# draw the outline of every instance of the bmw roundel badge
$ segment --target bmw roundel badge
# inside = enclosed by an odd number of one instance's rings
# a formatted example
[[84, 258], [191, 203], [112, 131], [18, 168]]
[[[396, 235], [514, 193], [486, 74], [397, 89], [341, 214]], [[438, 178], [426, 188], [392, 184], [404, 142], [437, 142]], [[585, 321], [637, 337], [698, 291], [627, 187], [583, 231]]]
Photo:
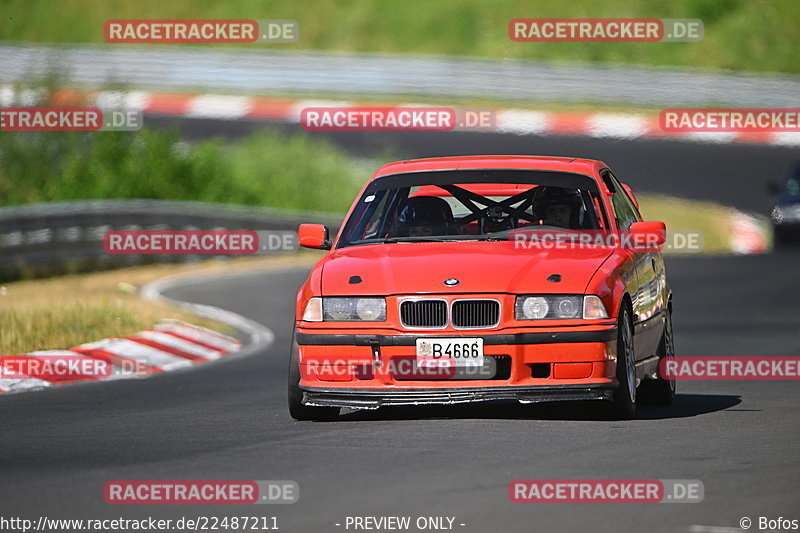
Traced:
[[444, 284], [448, 286], [454, 286], [458, 284], [459, 282], [459, 280], [454, 278], [451, 278], [444, 281]]

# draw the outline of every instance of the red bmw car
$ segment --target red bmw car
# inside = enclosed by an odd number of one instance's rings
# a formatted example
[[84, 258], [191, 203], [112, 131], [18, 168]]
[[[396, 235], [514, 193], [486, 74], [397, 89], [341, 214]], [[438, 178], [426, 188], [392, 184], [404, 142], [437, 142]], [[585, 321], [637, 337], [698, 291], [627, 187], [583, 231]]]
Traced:
[[341, 408], [374, 409], [384, 406], [440, 404], [503, 400], [525, 403], [570, 400], [605, 400], [617, 418], [633, 418], [638, 400], [669, 404], [675, 395], [675, 382], [659, 375], [659, 360], [674, 356], [671, 318], [672, 300], [660, 251], [667, 235], [663, 222], [642, 222], [635, 197], [603, 162], [576, 158], [515, 156], [474, 156], [422, 159], [390, 163], [379, 169], [359, 194], [334, 241], [324, 225], [304, 224], [299, 229], [300, 245], [330, 251], [317, 263], [298, 293], [293, 348], [290, 361], [288, 394], [290, 415], [299, 421], [337, 418]]

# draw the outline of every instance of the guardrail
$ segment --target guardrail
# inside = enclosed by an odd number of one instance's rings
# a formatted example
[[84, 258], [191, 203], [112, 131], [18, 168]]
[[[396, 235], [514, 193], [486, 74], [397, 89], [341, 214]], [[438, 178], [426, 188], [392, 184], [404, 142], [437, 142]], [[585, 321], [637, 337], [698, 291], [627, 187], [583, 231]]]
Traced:
[[231, 94], [267, 94], [276, 92], [302, 94], [339, 94], [349, 98], [356, 94], [479, 98], [483, 97], [532, 102], [542, 101], [629, 104], [673, 107], [718, 105], [742, 107], [795, 107], [800, 86], [800, 76], [784, 74], [761, 74], [691, 68], [631, 66], [605, 64], [587, 65], [527, 60], [508, 60], [439, 56], [416, 56], [396, 54], [289, 51], [257, 49], [206, 47], [107, 45], [52, 45], [21, 43], [0, 45], [0, 83], [12, 83], [46, 77], [57, 71], [63, 84], [98, 87], [112, 82], [140, 89], [154, 89], [216, 91]]
[[198, 261], [199, 255], [114, 255], [106, 253], [103, 246], [103, 235], [110, 230], [251, 230], [294, 231], [300, 223], [311, 222], [328, 224], [335, 231], [343, 219], [330, 214], [207, 203], [147, 200], [103, 200], [37, 204], [24, 206], [0, 208], [0, 281], [70, 272], [96, 270], [156, 262]]

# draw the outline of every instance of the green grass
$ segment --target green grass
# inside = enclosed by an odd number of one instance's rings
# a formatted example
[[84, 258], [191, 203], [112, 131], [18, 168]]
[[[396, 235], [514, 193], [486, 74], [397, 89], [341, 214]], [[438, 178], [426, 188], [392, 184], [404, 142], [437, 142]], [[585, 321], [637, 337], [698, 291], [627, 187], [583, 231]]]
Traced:
[[0, 354], [22, 354], [36, 350], [65, 349], [84, 343], [114, 336], [128, 335], [147, 328], [167, 318], [183, 320], [228, 334], [234, 334], [229, 326], [212, 320], [201, 318], [176, 309], [166, 304], [142, 299], [135, 290], [145, 284], [169, 275], [187, 274], [213, 275], [236, 272], [292, 267], [306, 267], [317, 255], [306, 253], [289, 256], [279, 256], [235, 259], [223, 262], [211, 260], [202, 263], [175, 265], [149, 265], [96, 273], [86, 273], [43, 279], [10, 282], [0, 287]]
[[91, 133], [57, 132], [35, 133], [25, 132], [0, 134], [0, 206], [87, 199], [131, 199], [188, 200], [335, 212], [346, 211], [359, 188], [369, 176], [357, 163], [328, 143], [300, 134], [287, 137], [273, 130], [264, 130], [234, 144], [213, 140], [187, 145], [180, 143], [177, 131], [143, 130], [136, 132], [103, 132]]
[[[144, 279], [145, 273], [170, 271], [166, 268], [142, 267], [94, 274], [73, 275], [42, 280], [14, 282], [4, 285], [0, 295], [0, 328], [4, 333], [0, 341], [0, 353], [15, 354], [47, 349], [65, 349], [86, 342], [98, 340], [109, 336], [129, 334], [151, 327], [163, 318], [174, 318], [186, 320], [223, 331], [224, 325], [212, 321], [202, 320], [163, 304], [140, 299], [133, 291], [120, 291], [119, 284]], [[174, 271], [181, 267], [170, 265]]]
[[[0, 36], [3, 40], [43, 42], [102, 42], [102, 28], [105, 20], [113, 18], [206, 18], [293, 19], [300, 23], [300, 39], [297, 43], [276, 45], [246, 45], [280, 48], [458, 55], [471, 56], [703, 67], [755, 71], [800, 72], [800, 2], [793, 0], [677, 0], [658, 2], [650, 0], [573, 0], [566, 3], [547, 0], [438, 0], [341, 0], [334, 2], [319, 0], [300, 2], [293, 0], [175, 0], [168, 2], [160, 0], [75, 0], [55, 5], [49, 0], [3, 0]], [[695, 43], [517, 43], [509, 40], [506, 24], [514, 18], [609, 17], [699, 18], [705, 22], [705, 39]]]
[[[311, 211], [344, 212], [377, 165], [355, 159], [324, 139], [314, 138], [304, 133], [287, 134], [276, 129], [265, 128], [235, 142], [213, 139], [190, 143], [183, 142], [177, 128], [165, 130], [144, 128], [133, 132], [0, 132], [0, 207], [35, 203], [103, 199], [151, 199], [235, 204]], [[59, 86], [51, 80], [39, 95], [36, 106], [53, 106], [53, 93]], [[387, 149], [381, 159], [391, 159]]]
[[711, 202], [682, 199], [662, 195], [646, 194], [638, 194], [637, 198], [642, 216], [645, 220], [665, 221], [669, 232], [700, 231], [703, 236], [703, 254], [731, 253], [730, 233], [731, 233], [729, 208]]

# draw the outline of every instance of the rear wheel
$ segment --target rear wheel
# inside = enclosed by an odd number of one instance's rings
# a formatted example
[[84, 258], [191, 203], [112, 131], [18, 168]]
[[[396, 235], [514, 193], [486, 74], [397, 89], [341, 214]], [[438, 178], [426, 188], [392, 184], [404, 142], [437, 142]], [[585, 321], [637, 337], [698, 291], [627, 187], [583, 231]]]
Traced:
[[293, 338], [292, 345], [292, 351], [290, 359], [288, 382], [288, 404], [290, 415], [297, 420], [328, 421], [337, 419], [340, 412], [340, 408], [334, 407], [321, 407], [307, 406], [302, 404], [303, 392], [299, 386], [300, 377], [299, 360], [299, 348]]
[[676, 383], [674, 379], [663, 379], [660, 374], [660, 369], [664, 367], [664, 361], [669, 360], [674, 360], [675, 356], [671, 316], [669, 311], [666, 318], [664, 330], [658, 350], [659, 362], [659, 369], [658, 378], [647, 380], [642, 383], [642, 397], [649, 403], [660, 405], [667, 405], [671, 404], [675, 397]]
[[634, 417], [636, 409], [636, 379], [635, 358], [633, 340], [633, 332], [630, 317], [630, 313], [624, 305], [619, 315], [617, 345], [617, 372], [618, 386], [614, 393], [611, 413], [614, 418], [623, 419], [630, 419]]

